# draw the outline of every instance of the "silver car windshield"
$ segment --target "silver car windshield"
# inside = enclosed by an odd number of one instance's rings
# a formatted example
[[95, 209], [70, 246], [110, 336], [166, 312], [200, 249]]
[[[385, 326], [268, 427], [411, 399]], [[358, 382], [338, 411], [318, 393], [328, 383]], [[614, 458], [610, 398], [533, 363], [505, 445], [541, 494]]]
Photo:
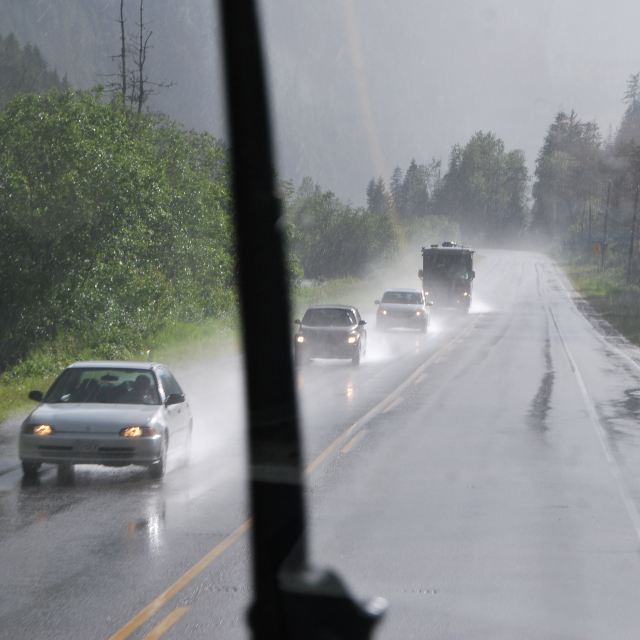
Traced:
[[161, 403], [155, 378], [151, 371], [138, 369], [91, 368], [71, 368], [64, 371], [48, 392], [45, 398], [46, 403], [94, 403], [117, 404], [144, 404], [157, 405]]

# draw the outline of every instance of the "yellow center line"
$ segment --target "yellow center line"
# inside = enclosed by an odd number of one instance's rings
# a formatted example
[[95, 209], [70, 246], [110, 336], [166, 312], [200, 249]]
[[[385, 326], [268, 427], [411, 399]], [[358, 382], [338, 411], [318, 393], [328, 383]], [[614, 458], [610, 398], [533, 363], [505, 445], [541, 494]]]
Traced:
[[178, 607], [171, 612], [146, 635], [143, 640], [157, 640], [182, 618], [187, 612], [189, 608], [187, 607]]
[[[180, 578], [147, 605], [109, 638], [109, 640], [125, 640], [154, 615], [181, 590], [242, 537], [251, 527], [252, 520], [250, 517], [197, 562]], [[360, 418], [352, 424], [319, 454], [305, 469], [305, 475], [310, 475], [337, 449], [346, 442], [355, 432], [366, 424], [397, 399], [401, 400], [400, 395], [408, 386], [414, 383], [419, 376], [424, 374], [424, 370], [433, 363], [443, 353], [450, 348], [451, 342], [445, 344], [420, 365], [393, 391]], [[459, 340], [473, 329], [476, 322], [472, 322], [453, 339]]]
[[251, 519], [247, 519], [228, 536], [224, 539], [197, 562], [184, 574], [169, 587], [147, 605], [118, 631], [110, 637], [110, 640], [125, 640], [149, 619], [190, 582], [248, 531], [251, 525]]
[[363, 436], [367, 433], [366, 429], [362, 429], [341, 449], [341, 453], [344, 454], [348, 453]]
[[402, 397], [398, 397], [383, 409], [382, 413], [385, 414], [389, 412], [399, 405], [404, 400]]

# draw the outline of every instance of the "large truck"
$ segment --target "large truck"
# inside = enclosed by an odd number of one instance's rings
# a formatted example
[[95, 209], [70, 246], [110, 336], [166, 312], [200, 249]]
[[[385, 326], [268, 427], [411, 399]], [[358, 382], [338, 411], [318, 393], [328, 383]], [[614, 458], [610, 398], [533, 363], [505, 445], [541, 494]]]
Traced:
[[454, 308], [465, 313], [469, 311], [472, 298], [472, 283], [475, 277], [475, 273], [473, 269], [473, 250], [463, 246], [459, 246], [454, 242], [447, 241], [440, 245], [434, 244], [422, 248], [423, 267], [418, 273], [426, 299], [432, 302], [436, 308]]

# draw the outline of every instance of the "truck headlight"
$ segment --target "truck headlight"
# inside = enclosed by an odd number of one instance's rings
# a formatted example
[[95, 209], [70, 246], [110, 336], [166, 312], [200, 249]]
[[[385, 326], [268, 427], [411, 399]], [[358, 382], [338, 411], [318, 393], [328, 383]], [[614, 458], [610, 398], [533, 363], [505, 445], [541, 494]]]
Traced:
[[305, 340], [304, 336], [300, 335], [299, 335], [297, 336], [296, 337], [296, 342], [299, 343], [304, 343], [305, 341]]

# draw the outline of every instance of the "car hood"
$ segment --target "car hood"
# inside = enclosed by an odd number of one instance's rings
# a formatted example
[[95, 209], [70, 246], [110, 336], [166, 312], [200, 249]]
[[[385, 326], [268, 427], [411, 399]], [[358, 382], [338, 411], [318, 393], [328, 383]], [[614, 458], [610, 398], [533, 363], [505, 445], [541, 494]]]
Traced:
[[358, 329], [358, 325], [352, 325], [347, 327], [341, 326], [342, 327], [330, 326], [317, 326], [301, 325], [300, 330], [306, 333], [310, 333], [339, 334], [346, 334], [354, 332]]
[[50, 424], [57, 432], [102, 433], [111, 433], [129, 425], [148, 425], [159, 418], [163, 410], [163, 405], [141, 405], [119, 404], [89, 403], [43, 403], [33, 411], [25, 421], [27, 423], [43, 423]]

